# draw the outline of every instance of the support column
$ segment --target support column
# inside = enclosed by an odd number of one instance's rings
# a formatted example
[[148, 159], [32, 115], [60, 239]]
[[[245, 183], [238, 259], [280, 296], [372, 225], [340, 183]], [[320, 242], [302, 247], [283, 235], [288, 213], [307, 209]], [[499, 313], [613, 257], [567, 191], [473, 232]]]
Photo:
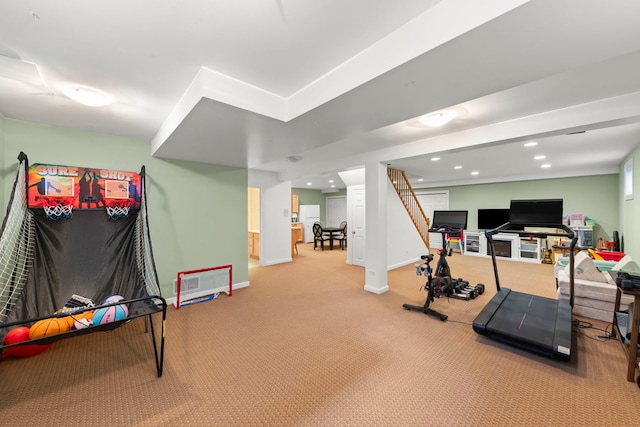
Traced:
[[366, 227], [365, 290], [373, 293], [380, 294], [389, 290], [387, 278], [387, 174], [386, 167], [377, 162], [369, 162], [365, 164], [366, 204]]

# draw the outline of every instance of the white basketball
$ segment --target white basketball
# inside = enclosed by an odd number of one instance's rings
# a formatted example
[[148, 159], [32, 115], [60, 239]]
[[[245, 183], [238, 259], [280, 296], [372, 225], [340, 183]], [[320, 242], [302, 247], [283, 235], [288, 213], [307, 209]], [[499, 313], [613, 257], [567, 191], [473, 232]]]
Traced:
[[76, 320], [75, 319], [73, 328], [76, 329], [82, 329], [87, 328], [92, 325], [92, 320], [89, 318], [80, 318]]
[[114, 303], [124, 300], [124, 297], [120, 295], [113, 295], [106, 297], [101, 303], [102, 305]]

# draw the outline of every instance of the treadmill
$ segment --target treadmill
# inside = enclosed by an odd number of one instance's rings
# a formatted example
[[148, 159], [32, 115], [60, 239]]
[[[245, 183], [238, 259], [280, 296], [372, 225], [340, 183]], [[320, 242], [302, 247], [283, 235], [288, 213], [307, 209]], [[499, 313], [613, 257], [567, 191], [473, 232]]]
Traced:
[[[572, 309], [574, 301], [574, 251], [577, 241], [577, 235], [566, 225], [562, 224], [562, 199], [540, 199], [536, 200], [511, 200], [509, 221], [498, 228], [485, 232], [491, 253], [497, 292], [475, 319], [473, 323], [474, 331], [489, 338], [538, 354], [556, 359], [567, 361], [571, 359], [572, 339]], [[571, 240], [569, 253], [570, 277], [570, 297], [569, 301], [538, 296], [516, 291], [500, 286], [493, 236], [502, 232], [516, 233], [521, 237], [532, 237], [545, 238], [549, 236], [563, 237]], [[526, 231], [527, 228], [551, 230], [549, 231]]]

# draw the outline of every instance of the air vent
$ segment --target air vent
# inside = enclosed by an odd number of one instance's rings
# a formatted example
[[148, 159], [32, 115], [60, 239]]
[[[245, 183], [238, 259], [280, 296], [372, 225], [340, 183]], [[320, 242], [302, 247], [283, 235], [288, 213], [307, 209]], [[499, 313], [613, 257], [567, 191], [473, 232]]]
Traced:
[[[200, 276], [192, 276], [190, 277], [183, 277], [181, 281], [181, 292], [182, 294], [194, 292], [200, 289]], [[173, 289], [174, 294], [177, 294], [177, 280], [174, 280], [174, 291]]]

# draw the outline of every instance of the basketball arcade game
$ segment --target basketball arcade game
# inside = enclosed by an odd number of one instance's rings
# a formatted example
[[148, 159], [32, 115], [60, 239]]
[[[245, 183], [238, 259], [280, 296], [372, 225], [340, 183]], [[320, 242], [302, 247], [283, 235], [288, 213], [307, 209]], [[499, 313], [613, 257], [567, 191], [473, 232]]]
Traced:
[[[0, 353], [10, 353], [22, 348], [49, 345], [58, 340], [92, 332], [113, 330], [138, 317], [145, 317], [145, 333], [149, 324], [158, 377], [162, 375], [166, 318], [166, 301], [161, 297], [151, 245], [147, 219], [144, 165], [140, 173], [56, 165], [35, 164], [29, 167], [27, 156], [20, 152], [18, 173], [0, 235], [0, 251], [11, 255], [0, 261]], [[61, 323], [62, 318], [76, 327], [81, 316], [104, 309], [117, 312], [118, 307], [125, 308], [126, 315], [92, 323], [83, 328], [64, 327], [54, 332], [36, 336], [29, 334], [27, 340], [6, 343], [9, 332], [19, 327], [32, 327], [39, 322]], [[162, 328], [159, 335], [159, 350], [152, 315], [162, 312]], [[102, 302], [94, 306], [93, 301]]]

